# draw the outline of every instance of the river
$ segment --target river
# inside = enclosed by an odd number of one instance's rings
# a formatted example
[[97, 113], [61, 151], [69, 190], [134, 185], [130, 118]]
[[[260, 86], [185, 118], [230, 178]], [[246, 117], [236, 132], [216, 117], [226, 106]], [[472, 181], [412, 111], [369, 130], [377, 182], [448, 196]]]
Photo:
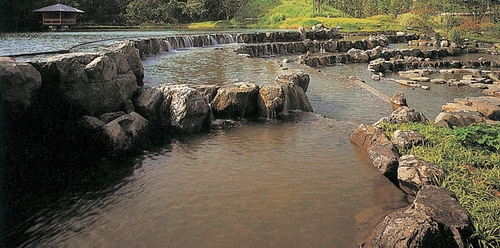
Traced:
[[[404, 195], [376, 170], [349, 141], [350, 132], [360, 123], [372, 123], [392, 112], [389, 105], [366, 89], [350, 81], [348, 76], [356, 76], [364, 80], [367, 85], [389, 96], [396, 90], [405, 91], [410, 106], [425, 113], [431, 119], [437, 115], [441, 105], [458, 97], [480, 95], [480, 90], [469, 88], [450, 88], [444, 85], [431, 85], [431, 90], [411, 89], [385, 80], [373, 82], [365, 64], [353, 64], [312, 69], [293, 63], [283, 63], [281, 59], [295, 56], [280, 56], [263, 59], [250, 59], [233, 53], [236, 44], [211, 47], [182, 49], [151, 57], [144, 61], [146, 85], [166, 83], [224, 84], [240, 81], [254, 82], [259, 85], [272, 83], [275, 76], [287, 69], [301, 68], [312, 77], [307, 94], [316, 113], [328, 117], [324, 119], [306, 118], [300, 121], [259, 123], [237, 122], [202, 133], [166, 142], [160, 146], [144, 151], [142, 155], [115, 160], [99, 159], [84, 164], [76, 157], [55, 154], [56, 159], [40, 156], [29, 160], [30, 166], [47, 168], [64, 167], [61, 171], [41, 172], [36, 170], [31, 177], [38, 179], [25, 186], [26, 180], [9, 180], [5, 182], [8, 194], [1, 196], [7, 204], [6, 233], [2, 235], [8, 247], [357, 247], [377, 218], [395, 208], [406, 204]], [[17, 54], [40, 50], [67, 49], [81, 43], [102, 40], [86, 48], [78, 47], [84, 51], [109, 46], [115, 41], [124, 39], [169, 36], [177, 33], [171, 32], [128, 32], [0, 34], [0, 55]]]

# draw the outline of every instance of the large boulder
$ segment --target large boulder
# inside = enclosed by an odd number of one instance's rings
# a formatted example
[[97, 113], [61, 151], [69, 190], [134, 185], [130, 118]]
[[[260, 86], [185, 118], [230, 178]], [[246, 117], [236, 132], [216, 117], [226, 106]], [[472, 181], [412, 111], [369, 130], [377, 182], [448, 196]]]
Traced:
[[132, 99], [137, 90], [136, 76], [128, 69], [122, 56], [117, 55], [115, 51], [108, 54], [74, 53], [51, 57], [41, 61], [33, 62], [34, 66], [41, 72], [44, 83], [53, 92], [57, 92], [62, 101], [70, 105], [74, 110], [79, 111], [84, 115], [98, 116], [105, 113], [119, 111], [122, 109], [127, 100]]
[[104, 136], [107, 141], [107, 146], [110, 151], [115, 152], [124, 152], [140, 148], [145, 141], [148, 133], [149, 123], [146, 119], [137, 113], [133, 111], [132, 113], [121, 116], [106, 124], [102, 127]]
[[281, 74], [276, 77], [275, 81], [278, 85], [287, 84], [291, 83], [300, 86], [303, 90], [306, 93], [310, 82], [310, 78], [308, 74], [305, 73], [301, 70], [290, 70], [289, 73]]
[[265, 85], [260, 88], [259, 93], [258, 102], [259, 112], [260, 110], [259, 117], [267, 119], [275, 119], [277, 116], [282, 114], [285, 108], [284, 109], [285, 96], [282, 87], [275, 85]]
[[4, 58], [0, 57], [0, 104], [4, 109], [0, 110], [2, 112], [7, 111], [13, 114], [18, 114], [32, 105], [35, 95], [42, 85], [42, 78], [40, 73], [30, 64], [16, 61], [10, 58]]
[[216, 96], [210, 104], [212, 110], [215, 118], [229, 119], [246, 118], [254, 118], [256, 113], [257, 97], [259, 87], [251, 83], [235, 83], [229, 86], [224, 86], [218, 89]]
[[419, 158], [414, 155], [405, 155], [401, 157], [400, 156], [398, 169], [397, 171], [399, 184], [401, 189], [410, 195], [416, 195], [421, 188], [425, 185], [434, 185], [438, 182], [436, 180], [444, 179], [445, 174], [443, 170], [434, 165]]
[[380, 224], [375, 228], [373, 233], [363, 247], [438, 247], [447, 248], [466, 247], [465, 241], [473, 232], [473, 227], [471, 218], [468, 212], [460, 205], [451, 191], [431, 185], [425, 185], [418, 193], [411, 206], [396, 211], [386, 216]]
[[350, 135], [350, 141], [361, 149], [366, 152], [372, 163], [380, 172], [395, 183], [397, 179], [397, 171], [399, 155], [397, 150], [391, 141], [383, 131], [375, 126], [362, 124]]
[[[284, 101], [284, 107], [283, 111], [294, 110], [301, 110], [307, 112], [313, 112], [312, 105], [311, 105], [305, 92], [307, 90], [307, 86], [309, 82], [309, 76], [300, 71], [292, 73], [297, 76], [289, 77], [288, 76], [282, 77], [278, 76], [276, 80], [275, 79], [275, 84], [281, 87], [285, 96]], [[288, 78], [290, 80], [284, 80]]]
[[189, 134], [201, 131], [205, 126], [208, 114], [209, 114], [209, 106], [195, 88], [193, 88], [188, 85], [162, 85], [157, 88], [163, 95], [159, 104], [159, 112], [158, 114], [161, 120], [161, 125], [169, 128], [176, 132]]

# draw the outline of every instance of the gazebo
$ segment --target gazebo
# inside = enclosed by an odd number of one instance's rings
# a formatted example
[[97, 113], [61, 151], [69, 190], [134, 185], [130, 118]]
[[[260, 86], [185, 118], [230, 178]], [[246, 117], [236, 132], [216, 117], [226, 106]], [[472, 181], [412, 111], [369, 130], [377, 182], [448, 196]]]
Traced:
[[34, 12], [43, 13], [42, 25], [49, 26], [49, 29], [56, 30], [58, 26], [63, 30], [68, 30], [70, 25], [76, 25], [76, 14], [84, 13], [84, 11], [68, 6], [61, 4], [52, 5], [32, 11]]

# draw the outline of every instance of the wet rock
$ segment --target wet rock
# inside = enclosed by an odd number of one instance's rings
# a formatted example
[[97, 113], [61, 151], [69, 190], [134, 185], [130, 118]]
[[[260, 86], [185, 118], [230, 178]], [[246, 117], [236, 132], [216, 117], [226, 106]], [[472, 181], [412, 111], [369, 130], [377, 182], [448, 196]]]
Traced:
[[158, 117], [160, 109], [159, 109], [162, 102], [163, 102], [164, 96], [158, 88], [154, 87], [143, 89], [137, 98], [134, 99], [134, 104], [137, 110], [137, 112], [143, 116], [150, 121], [155, 123], [160, 120]]
[[285, 108], [284, 106], [285, 98], [284, 92], [281, 86], [275, 85], [267, 85], [260, 88], [259, 92], [258, 103], [260, 115], [261, 118], [270, 119], [275, 119], [278, 115], [282, 114]]
[[149, 126], [149, 122], [143, 117], [135, 112], [129, 114], [123, 115], [108, 123], [103, 127], [103, 135], [106, 137], [108, 149], [113, 152], [121, 152], [130, 151], [139, 148], [145, 140], [146, 140]]
[[78, 127], [88, 131], [93, 131], [100, 132], [103, 128], [106, 123], [101, 120], [101, 119], [91, 116], [83, 116], [77, 123]]
[[162, 112], [160, 114], [165, 120], [167, 115], [169, 116], [170, 122], [170, 128], [179, 133], [186, 134], [196, 133], [202, 130], [205, 126], [209, 112], [209, 106], [195, 88], [192, 88], [187, 85], [168, 85], [160, 87], [161, 91], [164, 95], [164, 100], [160, 108]]
[[40, 73], [30, 64], [16, 61], [10, 58], [4, 58], [0, 57], [0, 102], [3, 106], [2, 112], [8, 112], [12, 115], [17, 115], [31, 106], [38, 91], [42, 85], [42, 78]]
[[400, 91], [395, 91], [393, 95], [390, 100], [391, 102], [392, 103], [399, 107], [400, 106], [408, 106], [407, 103], [406, 97], [404, 93]]
[[397, 179], [397, 170], [399, 155], [396, 148], [384, 132], [380, 129], [374, 126], [362, 124], [351, 134], [350, 139], [351, 142], [366, 152], [372, 163], [380, 172], [395, 183]]
[[466, 210], [460, 205], [451, 191], [439, 188], [436, 186], [424, 185], [418, 193], [412, 205], [406, 208], [398, 210], [386, 216], [382, 222], [376, 227], [372, 235], [367, 241], [363, 247], [465, 247], [465, 238], [470, 237], [473, 231], [472, 221], [470, 216]]
[[230, 119], [247, 118], [252, 118], [256, 117], [256, 111], [257, 95], [260, 88], [254, 84], [248, 83], [236, 83], [231, 86], [224, 86], [218, 89], [217, 94], [214, 99], [210, 104], [212, 110], [215, 118], [226, 118]]
[[476, 123], [485, 123], [485, 117], [477, 111], [466, 112], [464, 111], [459, 112], [443, 112], [439, 113], [437, 117], [435, 118], [434, 123], [439, 126], [452, 128], [453, 126], [460, 127], [467, 126]]
[[281, 74], [276, 77], [275, 82], [278, 84], [282, 84], [284, 83], [289, 84], [289, 83], [298, 85], [302, 88], [304, 92], [307, 92], [308, 87], [310, 82], [310, 78], [309, 75], [300, 70], [288, 70], [290, 71], [285, 74]]
[[366, 51], [359, 49], [351, 48], [347, 53], [350, 57], [353, 62], [359, 62], [364, 63], [369, 62], [370, 56], [368, 55]]
[[[313, 110], [304, 89], [306, 89], [309, 82], [309, 76], [301, 71], [296, 71], [292, 73], [298, 76], [291, 77], [287, 76], [283, 77], [278, 76], [276, 79], [275, 84], [279, 86], [282, 90], [284, 95], [284, 106], [283, 111], [294, 110], [301, 110], [307, 112], [312, 112]], [[295, 80], [297, 78], [300, 80]]]
[[400, 156], [398, 169], [397, 171], [400, 188], [408, 194], [415, 196], [423, 185], [434, 185], [438, 182], [436, 180], [444, 179], [445, 174], [443, 170], [434, 165], [419, 158], [414, 155], [405, 155], [401, 157]]
[[393, 144], [400, 148], [405, 149], [411, 148], [413, 146], [420, 145], [422, 144], [427, 140], [425, 136], [416, 131], [406, 131], [396, 130], [393, 135], [392, 139], [390, 140], [394, 143]]

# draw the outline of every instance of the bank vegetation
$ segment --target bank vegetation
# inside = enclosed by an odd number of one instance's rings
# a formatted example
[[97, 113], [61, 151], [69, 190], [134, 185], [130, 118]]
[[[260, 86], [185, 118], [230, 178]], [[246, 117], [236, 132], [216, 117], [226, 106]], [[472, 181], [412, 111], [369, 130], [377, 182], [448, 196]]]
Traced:
[[490, 125], [484, 123], [451, 129], [430, 124], [412, 123], [405, 124], [384, 124], [383, 128], [390, 137], [395, 130], [408, 131], [417, 131], [425, 136], [428, 140], [422, 145], [400, 150], [401, 155], [412, 154], [445, 170], [446, 177], [438, 182], [440, 187], [449, 189], [455, 193], [461, 205], [469, 211], [473, 218], [475, 231], [470, 240], [470, 247], [500, 247], [500, 124]]

